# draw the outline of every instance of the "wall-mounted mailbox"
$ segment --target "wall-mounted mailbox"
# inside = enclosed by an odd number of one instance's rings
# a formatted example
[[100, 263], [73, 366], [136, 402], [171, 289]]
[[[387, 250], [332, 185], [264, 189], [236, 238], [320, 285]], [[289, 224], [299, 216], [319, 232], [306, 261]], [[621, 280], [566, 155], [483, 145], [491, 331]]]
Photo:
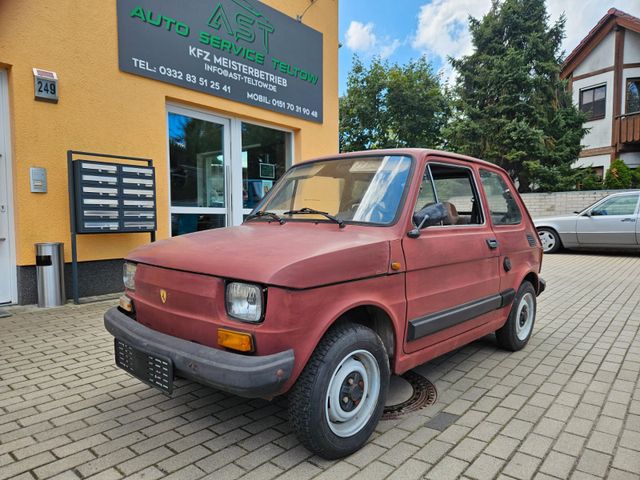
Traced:
[[47, 193], [47, 174], [45, 168], [37, 167], [30, 167], [30, 191], [33, 193]]
[[79, 159], [74, 161], [76, 233], [89, 233], [153, 232], [157, 229], [156, 214], [155, 174], [153, 166], [136, 166]]

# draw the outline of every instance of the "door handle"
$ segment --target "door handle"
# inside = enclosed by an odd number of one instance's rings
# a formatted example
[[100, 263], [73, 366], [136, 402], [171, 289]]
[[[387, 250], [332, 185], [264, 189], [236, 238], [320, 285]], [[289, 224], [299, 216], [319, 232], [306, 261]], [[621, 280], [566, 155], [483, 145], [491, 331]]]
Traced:
[[625, 218], [620, 221], [622, 222], [633, 222], [637, 221], [633, 218]]
[[487, 239], [486, 242], [489, 248], [491, 249], [495, 249], [498, 247], [499, 243], [496, 239]]

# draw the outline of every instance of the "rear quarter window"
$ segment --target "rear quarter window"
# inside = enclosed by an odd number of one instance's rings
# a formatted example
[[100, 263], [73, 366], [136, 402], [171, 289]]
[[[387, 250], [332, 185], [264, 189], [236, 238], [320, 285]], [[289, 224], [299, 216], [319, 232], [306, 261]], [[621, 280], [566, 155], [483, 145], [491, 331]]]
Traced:
[[522, 219], [522, 213], [507, 183], [499, 173], [481, 169], [480, 174], [481, 181], [486, 195], [491, 218], [494, 225], [516, 225], [521, 223]]

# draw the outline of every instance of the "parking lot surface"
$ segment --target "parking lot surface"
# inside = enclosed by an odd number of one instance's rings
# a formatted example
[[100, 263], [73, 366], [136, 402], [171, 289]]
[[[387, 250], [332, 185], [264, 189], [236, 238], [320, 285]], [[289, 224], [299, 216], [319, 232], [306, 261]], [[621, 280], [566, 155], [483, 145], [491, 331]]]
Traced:
[[563, 254], [544, 257], [543, 276], [549, 284], [540, 299], [533, 339], [523, 351], [511, 353], [498, 350], [492, 335], [415, 369], [436, 385], [438, 396], [435, 404], [396, 419], [381, 422], [366, 447], [346, 459], [330, 462], [312, 455], [299, 444], [287, 425], [286, 397], [272, 402], [240, 398], [180, 380], [171, 399], [114, 367], [112, 338], [102, 327], [102, 314], [114, 301], [44, 310], [33, 307], [12, 307], [10, 318], [0, 318], [0, 479], [86, 478], [265, 479], [275, 478], [320, 479], [362, 478], [367, 480], [424, 478], [442, 480], [457, 478], [487, 479], [491, 478], [640, 479], [640, 256]]

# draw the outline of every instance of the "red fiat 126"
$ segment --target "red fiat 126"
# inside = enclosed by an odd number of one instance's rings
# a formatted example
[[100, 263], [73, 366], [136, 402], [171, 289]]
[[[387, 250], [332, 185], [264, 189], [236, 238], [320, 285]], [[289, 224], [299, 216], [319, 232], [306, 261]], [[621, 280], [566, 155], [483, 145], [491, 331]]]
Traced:
[[124, 269], [125, 294], [118, 306], [105, 313], [105, 327], [115, 338], [116, 364], [144, 381], [170, 394], [175, 375], [245, 397], [269, 398], [289, 392], [290, 423], [304, 445], [324, 458], [337, 458], [354, 452], [365, 444], [382, 415], [391, 373], [398, 374], [495, 331], [498, 345], [512, 351], [525, 347], [533, 331], [537, 297], [546, 287], [539, 275], [542, 253], [536, 230], [523, 203], [506, 172], [492, 163], [436, 150], [404, 149], [345, 154], [301, 163], [291, 168], [240, 226], [200, 232], [161, 241], [138, 248], [127, 257]]

